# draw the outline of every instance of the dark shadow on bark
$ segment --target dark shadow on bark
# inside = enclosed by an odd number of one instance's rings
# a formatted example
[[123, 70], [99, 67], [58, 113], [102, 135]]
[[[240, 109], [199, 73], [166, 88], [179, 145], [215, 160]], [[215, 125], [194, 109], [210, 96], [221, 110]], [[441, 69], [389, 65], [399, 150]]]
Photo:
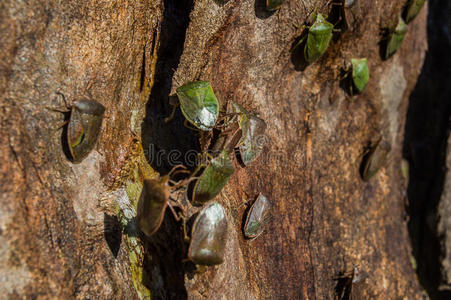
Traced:
[[304, 51], [306, 44], [308, 29], [304, 29], [301, 35], [297, 38], [296, 39], [291, 46], [291, 61], [293, 64], [296, 71], [304, 71], [308, 65], [308, 64], [305, 58]]
[[184, 117], [178, 107], [173, 119], [169, 122], [165, 122], [165, 118], [171, 114], [172, 107], [169, 103], [169, 97], [177, 97], [174, 95], [170, 95], [174, 71], [178, 66], [183, 49], [186, 31], [189, 23], [189, 14], [193, 6], [193, 0], [176, 1], [172, 0], [165, 0], [164, 3], [165, 8], [161, 25], [160, 42], [160, 47], [158, 51], [158, 60], [156, 66], [155, 82], [152, 88], [149, 100], [146, 107], [146, 115], [142, 127], [142, 135], [143, 147], [150, 166], [161, 174], [167, 174], [176, 164], [184, 164], [191, 169], [193, 162], [187, 159], [186, 153], [197, 152], [199, 148], [197, 134], [183, 125]]
[[384, 28], [380, 30], [380, 34], [381, 38], [378, 44], [379, 46], [379, 54], [381, 59], [383, 60], [387, 60], [391, 57], [386, 58], [386, 52], [388, 44], [390, 33], [390, 29], [388, 28]]
[[143, 263], [143, 267], [146, 271], [148, 278], [143, 283], [149, 287], [152, 295], [152, 299], [187, 299], [187, 293], [184, 280], [185, 269], [183, 260], [186, 258], [187, 246], [184, 242], [183, 235], [182, 225], [176, 221], [168, 208], [167, 208], [163, 222], [157, 232], [149, 238], [142, 234], [143, 245], [146, 254]]
[[409, 176], [408, 195], [409, 203], [408, 212], [410, 216], [409, 231], [413, 246], [413, 253], [417, 263], [417, 272], [420, 282], [426, 290], [432, 299], [451, 299], [451, 291], [440, 290], [440, 285], [443, 284], [441, 260], [445, 250], [443, 246], [444, 242], [437, 232], [437, 223], [440, 217], [438, 213], [438, 207], [444, 186], [447, 137], [450, 129], [451, 104], [449, 100], [451, 96], [451, 87], [448, 82], [451, 75], [451, 58], [449, 54], [451, 50], [451, 44], [446, 34], [447, 27], [451, 27], [449, 16], [451, 5], [447, 0], [428, 1], [430, 6], [428, 22], [428, 41], [429, 47], [422, 72], [415, 88], [411, 95], [407, 117], [403, 150], [403, 155], [409, 162], [410, 167]]
[[108, 246], [112, 253], [116, 259], [120, 248], [120, 245], [122, 241], [122, 226], [118, 219], [115, 215], [112, 216], [104, 213], [104, 236]]
[[[166, 123], [164, 119], [171, 114], [172, 108], [168, 100], [175, 95], [170, 95], [174, 73], [178, 66], [183, 50], [186, 33], [189, 22], [189, 15], [193, 7], [193, 0], [164, 0], [164, 11], [162, 19], [155, 79], [146, 108], [146, 115], [142, 127], [142, 139], [144, 151], [151, 167], [161, 174], [167, 174], [176, 164], [183, 164], [190, 168], [194, 166], [191, 161], [187, 161], [187, 153], [196, 152], [200, 149], [196, 133], [183, 126], [184, 118], [178, 107], [173, 119]], [[152, 299], [187, 299], [187, 293], [184, 281], [185, 272], [183, 260], [186, 256], [186, 247], [183, 237], [183, 230], [181, 224], [175, 220], [168, 208], [165, 214], [164, 220], [158, 231], [150, 238], [141, 233], [141, 238], [143, 242], [145, 256], [143, 264], [146, 275], [142, 282], [151, 290]]]

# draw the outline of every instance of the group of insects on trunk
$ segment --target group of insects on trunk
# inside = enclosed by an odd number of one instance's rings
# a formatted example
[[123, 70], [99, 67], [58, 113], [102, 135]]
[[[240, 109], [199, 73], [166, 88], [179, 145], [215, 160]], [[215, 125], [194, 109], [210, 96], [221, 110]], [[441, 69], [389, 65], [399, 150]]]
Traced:
[[[261, 140], [264, 136], [266, 125], [265, 121], [256, 115], [249, 112], [237, 103], [230, 102], [225, 111], [221, 111], [221, 106], [209, 82], [205, 81], [193, 81], [178, 87], [176, 91], [178, 102], [172, 103], [175, 109], [179, 107], [185, 119], [185, 126], [196, 131], [201, 135], [209, 135], [213, 129], [221, 131], [219, 135], [212, 146], [207, 146], [212, 151], [206, 151], [201, 154], [198, 166], [188, 177], [177, 182], [172, 181], [170, 177], [174, 174], [180, 172], [189, 173], [185, 166], [181, 165], [175, 166], [169, 174], [158, 179], [145, 179], [143, 193], [138, 204], [137, 220], [140, 228], [147, 236], [153, 235], [159, 228], [163, 220], [166, 208], [170, 208], [176, 220], [182, 220], [185, 238], [190, 244], [188, 251], [188, 259], [198, 265], [216, 265], [222, 263], [227, 240], [228, 222], [224, 207], [219, 203], [213, 200], [222, 190], [235, 170], [233, 159], [235, 155], [244, 168], [260, 155], [262, 148]], [[270, 218], [270, 203], [264, 195], [260, 194], [251, 207], [243, 228], [243, 232], [246, 238], [253, 239], [262, 233], [264, 227]], [[193, 207], [202, 207], [193, 223], [190, 238], [187, 233], [186, 226], [185, 205], [172, 196], [173, 191], [182, 187], [186, 188], [185, 196]], [[170, 122], [174, 114], [174, 110], [168, 118], [164, 122]], [[182, 213], [177, 213], [173, 207], [178, 207]]]
[[[187, 258], [198, 265], [216, 265], [222, 263], [227, 240], [228, 224], [227, 215], [223, 206], [214, 199], [222, 190], [235, 170], [233, 156], [245, 167], [254, 161], [260, 154], [262, 150], [261, 140], [266, 130], [266, 122], [257, 115], [248, 111], [237, 103], [231, 102], [223, 112], [209, 81], [194, 81], [181, 85], [176, 91], [178, 101], [173, 107], [179, 106], [184, 117], [186, 125], [202, 134], [208, 133], [215, 129], [221, 132], [211, 149], [216, 151], [203, 153], [201, 162], [193, 172], [189, 172], [185, 166], [177, 165], [168, 174], [157, 179], [143, 179], [143, 192], [139, 200], [136, 219], [139, 227], [146, 236], [151, 236], [159, 229], [168, 206], [177, 220], [182, 220], [186, 240], [190, 242]], [[81, 163], [94, 147], [101, 130], [101, 126], [106, 107], [94, 100], [82, 99], [70, 105], [70, 115], [67, 123], [66, 140], [72, 163]], [[294, 48], [303, 47], [304, 60], [309, 64], [318, 60], [326, 51], [333, 36], [334, 26], [321, 13], [317, 13], [313, 24], [307, 27], [306, 35], [295, 44]], [[262, 233], [271, 216], [271, 203], [265, 195], [259, 194], [249, 210], [243, 226], [243, 234], [248, 239], [255, 239]], [[399, 49], [407, 31], [407, 23], [411, 22], [419, 12], [424, 4], [425, 0], [409, 0], [395, 27], [389, 31], [384, 58], [388, 59]], [[387, 142], [380, 139], [365, 153], [360, 172], [363, 180], [368, 181], [383, 166], [391, 147]], [[347, 71], [350, 81], [351, 94], [363, 92], [369, 80], [369, 71], [367, 58], [351, 58]], [[190, 191], [188, 198], [192, 205], [201, 208], [193, 223], [190, 238], [186, 230], [186, 217], [182, 206], [172, 193], [180, 187]], [[285, 0], [266, 0], [267, 10], [272, 11], [278, 10]], [[358, 0], [341, 0], [344, 15], [344, 9], [354, 6]], [[187, 177], [175, 182], [171, 177], [181, 173], [191, 173]], [[181, 212], [177, 213], [173, 207], [178, 207]], [[165, 120], [169, 122], [173, 114]]]
[[[338, 0], [332, 1], [332, 5], [339, 6], [339, 19], [342, 24], [342, 29], [335, 29], [335, 25], [330, 22], [320, 13], [316, 14], [314, 22], [309, 26], [304, 26], [306, 29], [305, 34], [301, 35], [293, 46], [292, 51], [303, 46], [303, 57], [307, 65], [317, 61], [326, 51], [333, 36], [335, 30], [340, 31], [348, 28], [346, 16], [346, 11], [358, 5], [358, 0]], [[418, 14], [424, 5], [425, 0], [408, 0], [397, 20], [397, 25], [392, 28], [387, 29], [384, 37], [381, 42], [383, 46], [382, 56], [385, 61], [393, 56], [401, 46], [408, 29], [408, 25]], [[379, 169], [383, 166], [391, 149], [391, 145], [381, 137], [374, 144], [369, 146], [363, 156], [360, 171], [363, 180], [367, 181], [376, 174]], [[345, 87], [351, 95], [362, 93], [367, 85], [369, 80], [370, 75], [367, 58], [351, 58], [349, 65], [344, 67], [345, 79]], [[275, 11], [280, 8], [285, 0], [266, 0], [268, 10]]]

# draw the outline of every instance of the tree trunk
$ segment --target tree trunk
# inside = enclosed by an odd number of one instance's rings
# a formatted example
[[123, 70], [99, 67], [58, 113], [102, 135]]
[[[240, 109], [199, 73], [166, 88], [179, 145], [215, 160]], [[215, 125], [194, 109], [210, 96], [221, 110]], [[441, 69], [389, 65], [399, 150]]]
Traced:
[[[426, 49], [426, 6], [409, 26], [409, 30], [399, 51], [389, 60], [381, 60], [381, 29], [395, 26], [404, 1], [358, 1], [348, 13], [348, 30], [335, 34], [327, 52], [317, 61], [307, 66], [300, 63], [300, 51], [290, 50], [302, 32], [301, 24], [312, 23], [315, 10], [331, 17], [340, 9], [321, 1], [286, 1], [277, 12], [270, 14], [264, 10], [264, 1], [229, 1], [225, 4], [213, 0], [95, 1], [6, 1], [0, 3], [0, 120], [3, 133], [0, 137], [1, 172], [0, 225], [0, 288], [5, 298], [84, 298], [127, 299], [152, 297], [156, 299], [332, 299], [340, 285], [337, 276], [357, 265], [368, 277], [353, 289], [363, 298], [414, 299], [423, 297], [411, 261], [411, 250], [404, 211], [406, 183], [401, 174], [401, 154], [408, 99], [421, 69]], [[191, 150], [200, 151], [198, 133], [183, 127], [183, 116], [178, 109], [174, 121], [165, 123], [163, 119], [170, 114], [169, 98], [181, 84], [195, 80], [209, 80], [222, 105], [235, 101], [264, 119], [268, 123], [263, 154], [246, 169], [236, 163], [236, 172], [217, 199], [226, 209], [229, 222], [228, 240], [224, 263], [201, 272], [185, 260], [188, 245], [184, 243], [181, 226], [169, 212], [157, 234], [147, 239], [135, 226], [136, 205], [141, 192], [142, 178], [166, 174], [171, 166], [171, 153], [180, 153], [185, 163]], [[48, 108], [66, 109], [62, 94], [69, 103], [85, 97], [96, 100], [106, 106], [106, 114], [96, 147], [81, 164], [72, 164], [63, 148], [65, 135], [59, 127], [66, 117]], [[264, 233], [253, 241], [245, 240], [242, 231], [244, 202], [254, 199], [260, 193], [266, 194], [273, 206], [272, 218]], [[345, 65], [352, 57], [367, 57], [370, 70], [370, 80], [363, 94], [351, 96], [341, 87], [340, 80]], [[392, 148], [386, 165], [368, 182], [362, 181], [359, 171], [364, 151], [380, 137], [389, 142]]]

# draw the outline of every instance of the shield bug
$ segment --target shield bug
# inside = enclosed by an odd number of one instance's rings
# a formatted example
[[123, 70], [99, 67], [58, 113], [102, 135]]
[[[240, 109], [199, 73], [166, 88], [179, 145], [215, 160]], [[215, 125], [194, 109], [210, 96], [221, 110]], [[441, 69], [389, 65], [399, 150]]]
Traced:
[[390, 152], [391, 148], [390, 144], [387, 142], [381, 140], [383, 139], [379, 139], [377, 143], [369, 149], [362, 162], [361, 172], [362, 180], [367, 181], [377, 173], [380, 168], [384, 165], [387, 159], [388, 153]]
[[[67, 124], [66, 140], [69, 151], [68, 155], [73, 163], [79, 163], [91, 152], [94, 147], [101, 129], [102, 122], [105, 110], [104, 106], [96, 101], [87, 99], [83, 99], [75, 102], [71, 106], [66, 103], [66, 107], [70, 108], [70, 115], [68, 121], [63, 124]], [[51, 108], [47, 108], [53, 111], [64, 113], [68, 113], [69, 112]], [[62, 93], [56, 93], [62, 96], [65, 103], [67, 101]]]
[[280, 7], [283, 3], [286, 0], [266, 0], [266, 6], [267, 10], [272, 11], [274, 11], [280, 8]]
[[103, 116], [105, 111], [105, 107], [96, 101], [90, 100], [82, 100], [75, 102], [71, 109], [70, 119], [68, 124], [67, 137], [69, 149], [71, 154], [73, 163], [80, 163], [91, 151], [94, 147], [100, 132]]
[[385, 59], [387, 59], [391, 57], [398, 50], [401, 45], [405, 35], [407, 32], [408, 28], [407, 24], [403, 21], [401, 17], [399, 17], [398, 23], [394, 31], [389, 34], [389, 38], [386, 49], [385, 54]]
[[259, 156], [262, 150], [262, 143], [264, 140], [264, 134], [267, 126], [264, 120], [256, 116], [251, 114], [247, 111], [240, 105], [236, 103], [232, 103], [234, 109], [238, 114], [238, 123], [241, 130], [241, 138], [238, 143], [241, 159], [244, 165], [248, 165], [255, 159]]
[[357, 266], [355, 266], [351, 272], [345, 272], [340, 274], [334, 278], [337, 282], [335, 289], [335, 295], [334, 299], [361, 299], [361, 297], [354, 297], [358, 295], [354, 289], [365, 280], [368, 274], [359, 270]]
[[218, 156], [210, 160], [206, 167], [204, 167], [201, 174], [195, 184], [193, 188], [192, 195], [192, 201], [193, 205], [201, 205], [208, 201], [212, 199], [219, 194], [222, 189], [226, 184], [230, 177], [234, 172], [234, 167], [228, 152], [223, 150]]
[[223, 262], [224, 252], [227, 240], [228, 223], [224, 209], [218, 202], [213, 202], [206, 205], [200, 212], [193, 224], [191, 237], [191, 241], [188, 252], [188, 258], [196, 264], [201, 265], [208, 265], [208, 266], [220, 264]]
[[209, 131], [213, 129], [216, 123], [219, 113], [219, 103], [209, 82], [203, 81], [196, 81], [187, 83], [177, 88], [177, 95], [179, 100], [179, 104], [182, 112], [187, 121], [194, 125], [198, 129], [205, 131]]
[[244, 234], [246, 238], [250, 239], [254, 239], [260, 235], [263, 231], [265, 226], [271, 218], [271, 205], [269, 201], [263, 194], [259, 194], [258, 198], [256, 200], [250, 208], [249, 212], [246, 219], [244, 226]]
[[328, 47], [333, 34], [333, 30], [334, 26], [325, 19], [322, 14], [318, 13], [315, 21], [308, 31], [307, 38], [307, 42], [304, 49], [304, 53], [305, 59], [307, 63], [311, 63], [315, 61], [321, 57], [324, 53]]
[[143, 190], [138, 202], [137, 213], [137, 223], [141, 230], [149, 237], [155, 233], [159, 228], [163, 220], [166, 209], [169, 206], [177, 221], [180, 219], [173, 209], [173, 206], [179, 206], [174, 201], [171, 203], [170, 196], [171, 190], [183, 185], [185, 185], [192, 179], [183, 180], [171, 186], [168, 183], [174, 183], [170, 179], [170, 174], [180, 166], [177, 166], [172, 169], [170, 173], [158, 179], [144, 179], [143, 184]]
[[169, 196], [169, 188], [168, 184], [169, 178], [167, 175], [158, 180], [152, 179], [145, 179], [143, 183], [143, 191], [138, 202], [137, 215], [137, 219], [138, 225], [142, 231], [149, 237], [156, 232], [162, 223], [168, 202]]
[[[369, 69], [367, 64], [367, 60], [366, 58], [356, 59], [352, 58], [354, 59], [351, 59], [352, 71], [352, 81], [353, 85], [357, 90], [360, 94], [363, 91], [367, 84], [369, 79]], [[351, 89], [351, 93], [352, 95], [352, 91]]]
[[404, 12], [404, 18], [406, 23], [410, 23], [418, 14], [421, 10], [425, 2], [425, 0], [409, 0], [406, 5]]

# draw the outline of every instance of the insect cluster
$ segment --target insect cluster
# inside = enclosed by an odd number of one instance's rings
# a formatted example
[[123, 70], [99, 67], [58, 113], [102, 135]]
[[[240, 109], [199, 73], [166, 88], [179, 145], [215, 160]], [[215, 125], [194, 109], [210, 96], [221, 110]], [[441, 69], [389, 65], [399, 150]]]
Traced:
[[[176, 182], [170, 179], [172, 172], [188, 172], [184, 166], [176, 166], [171, 173], [158, 179], [144, 179], [142, 192], [137, 208], [137, 225], [146, 236], [152, 236], [159, 228], [162, 223], [167, 206], [170, 208], [177, 220], [183, 219], [186, 237], [185, 217], [183, 206], [172, 197], [172, 192], [179, 188], [183, 187], [190, 191], [188, 198], [193, 206], [202, 207], [193, 223], [187, 257], [197, 265], [215, 265], [223, 262], [229, 225], [224, 207], [214, 199], [222, 190], [235, 170], [233, 159], [236, 153], [237, 158], [244, 167], [253, 162], [260, 154], [262, 150], [261, 140], [264, 136], [266, 125], [265, 121], [236, 103], [230, 102], [225, 113], [220, 110], [220, 105], [209, 82], [205, 81], [195, 81], [184, 84], [177, 89], [178, 104], [185, 119], [186, 125], [202, 133], [209, 133], [213, 130], [222, 129], [213, 146], [214, 153], [203, 153], [203, 160], [189, 178]], [[93, 100], [80, 100], [71, 106], [67, 129], [67, 145], [73, 163], [80, 163], [94, 147], [100, 132], [105, 109], [103, 105]], [[328, 22], [322, 14], [318, 13], [312, 25], [308, 28], [305, 38], [300, 40], [293, 48], [301, 47], [304, 42], [303, 57], [308, 64], [314, 63], [326, 52], [333, 36], [334, 24]], [[424, 4], [426, 0], [409, 0], [395, 28], [390, 30], [384, 56], [385, 60], [394, 55], [401, 45], [408, 28], [407, 24], [415, 18]], [[254, 239], [262, 233], [271, 215], [271, 205], [266, 196], [260, 194], [251, 207], [243, 226], [244, 236], [248, 239]], [[388, 143], [380, 139], [376, 144], [370, 147], [361, 165], [361, 177], [367, 182], [382, 167], [391, 148]], [[367, 58], [351, 58], [348, 71], [351, 92], [362, 93], [369, 82], [370, 75]], [[267, 10], [272, 11], [279, 10], [284, 0], [266, 0]], [[342, 1], [343, 7], [354, 5], [355, 1]], [[182, 212], [177, 214], [173, 207], [181, 208]]]
[[[185, 126], [197, 131], [202, 135], [207, 134], [214, 130], [221, 130], [211, 150], [199, 155], [202, 159], [189, 177], [177, 182], [170, 180], [171, 172], [188, 172], [184, 166], [177, 166], [167, 175], [162, 177], [158, 180], [152, 179], [144, 180], [144, 188], [138, 204], [137, 222], [141, 230], [148, 236], [153, 235], [161, 225], [166, 208], [169, 207], [177, 220], [182, 219], [186, 240], [191, 242], [188, 251], [188, 259], [199, 265], [214, 265], [222, 263], [227, 240], [228, 222], [224, 207], [213, 199], [220, 193], [235, 170], [233, 159], [236, 153], [242, 165], [246, 166], [255, 160], [262, 151], [261, 138], [263, 138], [266, 127], [265, 121], [232, 101], [225, 112], [220, 111], [220, 104], [209, 82], [205, 81], [197, 81], [187, 83], [179, 87], [176, 91], [179, 102], [174, 105], [179, 106], [185, 119]], [[260, 195], [249, 212], [244, 231], [245, 237], [254, 238], [261, 234], [270, 216], [270, 206], [266, 196]], [[176, 189], [184, 187], [186, 191], [185, 195], [191, 206], [202, 208], [195, 218], [189, 238], [186, 232], [186, 204], [172, 199], [172, 192]], [[181, 213], [177, 214], [173, 207], [180, 209]], [[165, 120], [170, 122], [171, 117]]]

